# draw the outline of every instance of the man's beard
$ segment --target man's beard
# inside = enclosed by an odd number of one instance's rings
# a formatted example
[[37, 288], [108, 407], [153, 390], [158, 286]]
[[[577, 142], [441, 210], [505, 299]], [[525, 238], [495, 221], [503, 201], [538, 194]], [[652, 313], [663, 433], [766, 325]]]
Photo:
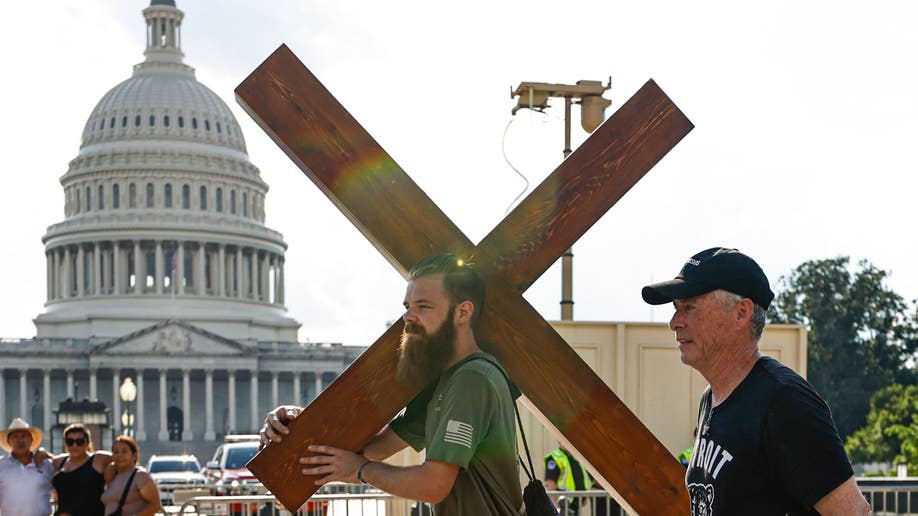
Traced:
[[453, 309], [451, 308], [446, 319], [433, 334], [427, 335], [421, 325], [406, 323], [399, 348], [399, 358], [397, 366], [397, 380], [404, 385], [419, 388], [425, 387], [438, 377], [453, 356], [456, 331], [454, 326]]

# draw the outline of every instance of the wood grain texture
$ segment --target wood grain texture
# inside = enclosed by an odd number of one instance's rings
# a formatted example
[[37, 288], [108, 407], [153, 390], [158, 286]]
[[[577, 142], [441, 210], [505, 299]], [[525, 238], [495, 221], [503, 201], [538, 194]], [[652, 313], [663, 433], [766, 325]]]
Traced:
[[[652, 81], [645, 85], [479, 244], [475, 247], [285, 46], [280, 47], [236, 89], [237, 99], [250, 115], [402, 274], [421, 257], [447, 251], [472, 259], [487, 281], [487, 303], [478, 333], [484, 347], [497, 357], [530, 400], [639, 514], [683, 514], [689, 502], [683, 486], [683, 468], [520, 294], [623, 195], [691, 129], [692, 125]], [[417, 393], [394, 382], [398, 340], [403, 325], [400, 320], [375, 342], [291, 424], [292, 438], [267, 447], [248, 466], [287, 507], [299, 507], [315, 490], [311, 478], [301, 476], [296, 460], [311, 443], [323, 443], [357, 451]]]

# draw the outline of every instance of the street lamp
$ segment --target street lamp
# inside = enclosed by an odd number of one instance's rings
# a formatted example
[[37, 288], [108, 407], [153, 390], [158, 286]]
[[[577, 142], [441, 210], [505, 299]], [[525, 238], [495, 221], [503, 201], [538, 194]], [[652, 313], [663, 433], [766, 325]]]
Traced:
[[[607, 84], [603, 85], [601, 81], [581, 80], [574, 85], [542, 83], [538, 82], [522, 82], [511, 94], [511, 98], [519, 96], [518, 103], [511, 111], [514, 116], [518, 110], [526, 108], [543, 112], [548, 106], [548, 98], [563, 98], [565, 102], [565, 112], [564, 119], [565, 127], [563, 157], [567, 158], [571, 153], [571, 105], [577, 102], [581, 108], [581, 127], [590, 134], [604, 121], [604, 111], [612, 102], [602, 97], [603, 92], [611, 88], [611, 76]], [[562, 255], [562, 285], [561, 320], [573, 320], [572, 279], [572, 247]]]
[[125, 403], [125, 410], [121, 417], [122, 426], [124, 435], [133, 436], [133, 430], [134, 416], [131, 412], [131, 405], [136, 398], [137, 392], [136, 386], [131, 378], [127, 376], [124, 380], [119, 389], [120, 398]]

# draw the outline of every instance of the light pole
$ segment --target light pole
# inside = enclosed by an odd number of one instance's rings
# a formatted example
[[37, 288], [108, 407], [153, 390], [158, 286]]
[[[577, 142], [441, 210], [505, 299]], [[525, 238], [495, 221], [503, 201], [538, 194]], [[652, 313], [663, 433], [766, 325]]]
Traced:
[[134, 415], [131, 411], [132, 406], [137, 394], [137, 388], [133, 381], [130, 377], [126, 377], [121, 385], [119, 389], [119, 395], [125, 406], [124, 412], [121, 416], [122, 428], [122, 434], [132, 437], [133, 433]]
[[[522, 82], [511, 94], [511, 98], [518, 97], [518, 104], [511, 110], [514, 116], [519, 109], [527, 108], [543, 112], [548, 106], [548, 98], [563, 98], [565, 102], [564, 122], [565, 126], [563, 157], [567, 158], [571, 153], [571, 104], [578, 103], [581, 107], [581, 127], [590, 134], [604, 121], [604, 111], [612, 102], [602, 97], [603, 92], [611, 88], [611, 76], [607, 84], [603, 85], [601, 81], [581, 80], [574, 85], [556, 84], [533, 82]], [[572, 275], [572, 263], [573, 255], [571, 247], [562, 255], [562, 285], [561, 320], [573, 320]]]

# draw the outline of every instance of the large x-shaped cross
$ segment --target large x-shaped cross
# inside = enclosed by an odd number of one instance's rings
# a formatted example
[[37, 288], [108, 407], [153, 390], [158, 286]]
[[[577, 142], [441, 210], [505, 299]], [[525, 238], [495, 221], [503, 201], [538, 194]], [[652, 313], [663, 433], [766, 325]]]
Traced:
[[[495, 355], [530, 402], [530, 408], [555, 435], [571, 444], [588, 462], [601, 484], [618, 492], [632, 512], [647, 514], [685, 514], [689, 501], [683, 485], [684, 470], [656, 438], [561, 337], [522, 297], [522, 293], [678, 142], [694, 127], [652, 80], [647, 83], [476, 246], [443, 213], [307, 69], [285, 45], [280, 47], [235, 89], [239, 103], [302, 170], [403, 275], [419, 258], [448, 251], [472, 260], [487, 281], [486, 305], [476, 335], [485, 350]], [[316, 442], [357, 451], [418, 393], [394, 381], [402, 322], [396, 322], [290, 424], [291, 436], [266, 448], [247, 465], [286, 507], [299, 507], [316, 491], [312, 478], [302, 476], [296, 458], [309, 454], [305, 447]]]

